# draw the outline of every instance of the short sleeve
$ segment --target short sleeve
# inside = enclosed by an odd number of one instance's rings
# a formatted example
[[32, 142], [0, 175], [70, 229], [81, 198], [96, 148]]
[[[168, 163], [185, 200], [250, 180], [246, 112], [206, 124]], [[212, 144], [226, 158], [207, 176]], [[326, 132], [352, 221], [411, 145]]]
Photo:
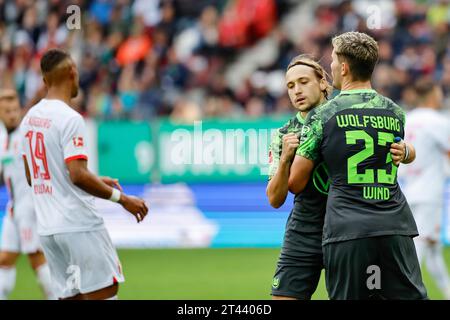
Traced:
[[281, 152], [282, 144], [282, 136], [279, 130], [277, 130], [273, 137], [269, 147], [269, 173], [268, 180], [272, 179], [273, 177], [276, 173], [278, 169], [279, 165]]
[[322, 122], [318, 114], [314, 113], [314, 111], [310, 112], [314, 114], [308, 116], [302, 128], [299, 147], [297, 148], [296, 155], [304, 157], [315, 162], [319, 159], [320, 153], [320, 148], [323, 136], [323, 131]]
[[81, 116], [77, 116], [69, 119], [62, 131], [62, 146], [64, 155], [64, 159], [66, 163], [67, 163], [73, 160], [82, 159], [88, 160], [86, 142], [86, 129], [84, 121]]

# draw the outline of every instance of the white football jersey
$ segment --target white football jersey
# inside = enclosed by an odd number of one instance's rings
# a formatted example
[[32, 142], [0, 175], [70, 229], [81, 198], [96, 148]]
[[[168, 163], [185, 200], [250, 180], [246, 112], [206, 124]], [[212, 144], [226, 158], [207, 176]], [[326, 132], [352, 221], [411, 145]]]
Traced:
[[[9, 193], [10, 199], [10, 205], [14, 207], [23, 205], [27, 207], [32, 206], [32, 201], [31, 189], [28, 184], [26, 178], [22, 154], [22, 141], [19, 129], [17, 129], [9, 135], [5, 151], [1, 156], [3, 168], [4, 181]], [[20, 214], [20, 212], [15, 212], [15, 214]]]
[[82, 116], [62, 101], [56, 100], [42, 99], [39, 103], [32, 107], [22, 121], [20, 131], [22, 141], [23, 153], [29, 166], [32, 183], [32, 194], [38, 221], [38, 231], [40, 235], [50, 235], [60, 233], [91, 231], [104, 228], [104, 222], [96, 210], [94, 197], [85, 192], [73, 184], [70, 178], [66, 163], [76, 159], [87, 159], [86, 134], [85, 124]]
[[404, 184], [402, 189], [409, 203], [413, 204], [424, 203], [442, 203], [443, 199], [446, 176], [444, 170], [450, 148], [450, 121], [441, 112], [427, 108], [417, 108], [407, 114], [405, 132], [405, 141], [412, 143], [416, 150], [416, 160], [410, 164], [400, 166], [399, 175], [403, 180]]

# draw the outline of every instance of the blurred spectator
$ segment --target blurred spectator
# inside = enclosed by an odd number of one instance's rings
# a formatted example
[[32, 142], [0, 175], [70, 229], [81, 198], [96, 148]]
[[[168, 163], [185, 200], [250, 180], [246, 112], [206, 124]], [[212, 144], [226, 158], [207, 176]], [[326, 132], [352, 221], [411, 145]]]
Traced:
[[179, 34], [175, 42], [175, 46], [176, 54], [181, 61], [186, 61], [194, 53], [202, 53], [207, 55], [214, 52], [218, 42], [218, 13], [216, 8], [208, 5], [202, 12], [198, 22], [197, 22], [191, 27], [186, 29]]
[[202, 116], [201, 111], [199, 106], [193, 102], [185, 99], [184, 97], [180, 97], [176, 102], [174, 106], [173, 110], [170, 116], [170, 118], [173, 122], [183, 124], [192, 124], [196, 121], [201, 120]]
[[159, 22], [161, 18], [161, 14], [159, 10], [159, 6], [160, 0], [136, 0], [133, 5], [133, 14], [136, 16], [143, 16], [144, 22], [147, 27], [151, 27], [155, 26]]
[[276, 8], [274, 0], [236, 0], [229, 1], [219, 25], [219, 42], [221, 46], [228, 47], [239, 48], [247, 46], [256, 40], [267, 35], [274, 27], [276, 22]]
[[135, 20], [130, 36], [119, 46], [118, 51], [116, 57], [118, 64], [123, 67], [124, 66], [138, 61], [144, 58], [151, 49], [152, 47], [152, 43], [149, 37], [145, 32], [145, 28], [141, 16]]
[[440, 24], [444, 23], [448, 23], [450, 18], [449, 14], [450, 8], [449, 0], [438, 0], [431, 4], [431, 5], [427, 13], [427, 19], [429, 24], [434, 27]]
[[[329, 72], [331, 50], [330, 41], [335, 34], [355, 29], [370, 33], [379, 41], [380, 57], [373, 79], [374, 88], [410, 109], [415, 104], [415, 96], [409, 85], [422, 77], [431, 77], [442, 85], [446, 99], [447, 109], [450, 104], [450, 1], [381, 0], [376, 3], [366, 0], [331, 0], [312, 2], [285, 0], [88, 0], [0, 0], [0, 86], [17, 88], [22, 104], [28, 106], [42, 95], [42, 82], [39, 69], [39, 58], [44, 50], [57, 46], [65, 48], [71, 52], [79, 67], [81, 93], [75, 105], [84, 115], [99, 119], [149, 119], [159, 116], [169, 116], [173, 119], [191, 121], [200, 117], [236, 118], [246, 115], [257, 117], [268, 113], [283, 114], [292, 112], [285, 90], [284, 73], [291, 58], [300, 53], [313, 54]], [[235, 67], [236, 62], [242, 60], [261, 42], [272, 40], [270, 47], [277, 49], [268, 63]], [[312, 22], [288, 37], [284, 19], [297, 12], [312, 16]], [[82, 30], [69, 30], [65, 23], [67, 18], [66, 7], [72, 4], [79, 5], [82, 13]], [[226, 75], [231, 69], [241, 73], [242, 83], [237, 84]], [[267, 51], [261, 51], [260, 55], [265, 56]], [[378, 11], [382, 14], [372, 17]]]

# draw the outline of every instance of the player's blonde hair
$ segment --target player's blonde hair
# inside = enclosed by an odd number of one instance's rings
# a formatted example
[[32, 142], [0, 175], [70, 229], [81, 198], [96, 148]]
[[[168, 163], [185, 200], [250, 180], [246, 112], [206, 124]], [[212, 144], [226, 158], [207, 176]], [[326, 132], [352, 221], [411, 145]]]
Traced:
[[318, 81], [323, 80], [327, 83], [326, 89], [322, 91], [323, 95], [324, 95], [325, 99], [328, 99], [332, 92], [332, 86], [328, 80], [330, 77], [324, 68], [311, 56], [307, 54], [300, 54], [292, 59], [289, 64], [286, 71], [287, 71], [293, 67], [299, 65], [304, 65], [309, 67], [313, 69]]
[[378, 60], [379, 53], [378, 52], [379, 48], [377, 42], [372, 37], [367, 34], [359, 32], [347, 32], [332, 38], [332, 45], [340, 61], [344, 60], [348, 63], [353, 80], [359, 80], [366, 81], [371, 78], [374, 68]]

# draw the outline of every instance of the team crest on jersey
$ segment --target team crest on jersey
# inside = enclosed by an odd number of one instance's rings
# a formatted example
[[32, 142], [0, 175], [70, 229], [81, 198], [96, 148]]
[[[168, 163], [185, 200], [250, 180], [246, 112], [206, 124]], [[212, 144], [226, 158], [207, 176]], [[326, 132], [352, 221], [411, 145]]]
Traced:
[[276, 278], [273, 278], [272, 287], [276, 289], [278, 288], [280, 283], [280, 279], [278, 277], [274, 277]]
[[308, 133], [310, 133], [308, 132], [312, 129], [308, 126], [306, 125], [303, 125], [301, 132], [302, 135], [304, 135]]
[[313, 172], [313, 173], [312, 177], [315, 188], [321, 193], [327, 195], [330, 187], [331, 181], [329, 177], [329, 172], [327, 167], [325, 163], [323, 162], [322, 162], [316, 166]]
[[74, 137], [73, 139], [73, 143], [75, 147], [83, 147], [84, 145], [84, 141], [83, 137]]

